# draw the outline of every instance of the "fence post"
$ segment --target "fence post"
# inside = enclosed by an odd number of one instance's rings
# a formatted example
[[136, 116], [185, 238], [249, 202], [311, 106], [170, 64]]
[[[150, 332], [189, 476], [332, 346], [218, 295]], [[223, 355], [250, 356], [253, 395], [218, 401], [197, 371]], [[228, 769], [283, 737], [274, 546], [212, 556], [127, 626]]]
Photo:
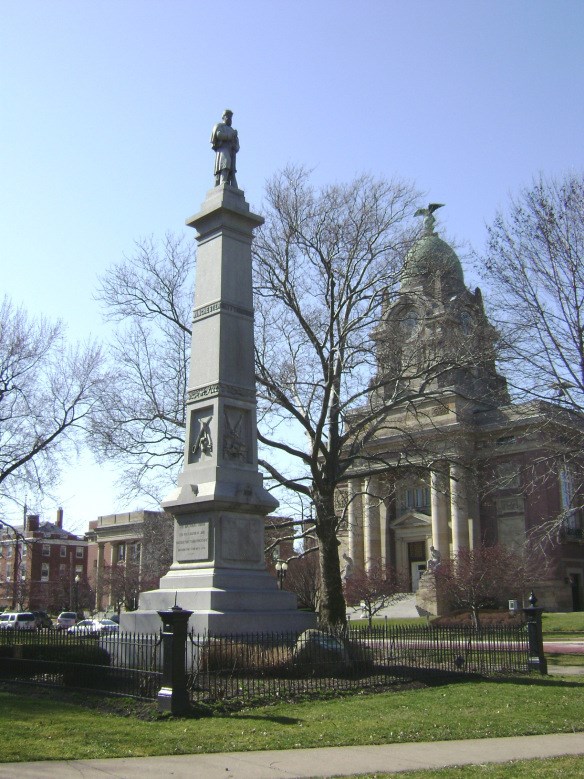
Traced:
[[543, 607], [536, 607], [537, 599], [532, 590], [529, 599], [530, 606], [522, 609], [525, 616], [528, 635], [528, 663], [529, 667], [539, 671], [543, 675], [547, 675], [547, 661], [545, 657], [543, 645], [542, 622], [542, 617]]
[[157, 697], [159, 711], [167, 711], [174, 715], [188, 714], [190, 707], [185, 664], [188, 620], [193, 612], [175, 605], [170, 610], [157, 611], [163, 623], [162, 643], [163, 658], [162, 686]]

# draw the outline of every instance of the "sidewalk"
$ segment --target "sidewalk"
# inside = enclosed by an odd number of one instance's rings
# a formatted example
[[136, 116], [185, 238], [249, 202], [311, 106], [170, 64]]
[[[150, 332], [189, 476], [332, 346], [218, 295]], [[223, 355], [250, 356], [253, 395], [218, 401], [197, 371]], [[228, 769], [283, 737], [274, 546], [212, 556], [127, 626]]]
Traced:
[[125, 759], [69, 761], [65, 762], [52, 761], [0, 764], [0, 779], [55, 779], [147, 779], [151, 777], [172, 777], [176, 779], [310, 779], [380, 772], [396, 772], [468, 764], [500, 763], [514, 760], [551, 757], [563, 755], [584, 755], [584, 733], [568, 734], [385, 745], [255, 752], [245, 752]]
[[584, 675], [584, 666], [554, 666], [548, 663], [548, 674], [551, 675], [569, 676], [572, 675]]

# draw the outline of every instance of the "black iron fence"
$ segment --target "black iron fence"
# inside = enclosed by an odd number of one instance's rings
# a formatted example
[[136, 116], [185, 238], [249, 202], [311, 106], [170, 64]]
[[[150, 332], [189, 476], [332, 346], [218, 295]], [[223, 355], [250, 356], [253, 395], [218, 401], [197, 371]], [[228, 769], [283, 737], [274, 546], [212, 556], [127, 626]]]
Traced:
[[174, 657], [185, 658], [185, 665], [178, 677], [166, 668], [167, 680], [163, 680], [163, 640], [161, 634], [140, 635], [121, 633], [98, 637], [81, 637], [53, 632], [32, 633], [0, 631], [0, 678], [40, 684], [60, 685], [161, 700], [160, 688], [172, 684], [171, 678], [180, 678], [186, 685], [185, 700], [196, 702], [226, 700], [274, 700], [315, 692], [385, 687], [396, 681], [461, 674], [497, 675], [524, 672], [533, 669], [526, 625], [509, 627], [490, 626], [478, 631], [471, 628], [418, 626], [385, 626], [369, 629], [353, 629], [338, 633], [310, 629], [301, 634], [267, 634], [223, 636], [194, 635], [183, 636], [173, 651]]
[[134, 697], [155, 698], [160, 688], [161, 672], [161, 634], [138, 635], [130, 634], [111, 634], [100, 636], [79, 636], [53, 631], [30, 632], [26, 631], [0, 631], [0, 679], [24, 681], [36, 684], [98, 690], [113, 694], [121, 694]]
[[440, 675], [463, 674], [497, 675], [526, 672], [530, 669], [526, 626], [490, 627], [478, 632], [470, 628], [434, 628], [427, 626], [384, 627], [333, 633], [322, 631], [307, 631], [299, 635], [265, 634], [233, 636], [198, 636], [191, 634], [187, 643], [188, 682], [192, 700], [199, 702], [232, 699], [280, 699], [304, 693], [382, 687], [395, 682]]

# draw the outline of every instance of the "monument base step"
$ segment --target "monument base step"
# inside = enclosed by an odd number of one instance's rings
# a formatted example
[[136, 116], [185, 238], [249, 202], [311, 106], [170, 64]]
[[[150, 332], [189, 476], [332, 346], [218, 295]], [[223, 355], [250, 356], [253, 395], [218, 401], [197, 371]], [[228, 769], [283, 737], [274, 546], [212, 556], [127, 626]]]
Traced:
[[200, 612], [224, 612], [241, 611], [245, 613], [251, 612], [274, 611], [297, 611], [297, 598], [293, 593], [277, 590], [266, 590], [262, 589], [252, 590], [221, 589], [213, 587], [198, 587], [185, 589], [167, 588], [140, 593], [139, 609], [148, 611], [153, 610], [158, 611], [173, 606], [175, 602], [184, 609]]
[[[218, 611], [210, 610], [194, 610], [189, 620], [188, 629], [196, 634], [225, 635], [251, 635], [261, 633], [280, 634], [299, 633], [307, 629], [316, 627], [316, 614], [293, 609], [252, 611]], [[125, 632], [143, 634], [158, 633], [162, 627], [162, 622], [157, 610], [169, 610], [174, 604], [175, 593], [167, 592], [168, 598], [161, 596], [159, 609], [148, 609], [122, 613], [120, 617], [120, 631]], [[183, 593], [179, 593], [178, 604], [184, 607]]]

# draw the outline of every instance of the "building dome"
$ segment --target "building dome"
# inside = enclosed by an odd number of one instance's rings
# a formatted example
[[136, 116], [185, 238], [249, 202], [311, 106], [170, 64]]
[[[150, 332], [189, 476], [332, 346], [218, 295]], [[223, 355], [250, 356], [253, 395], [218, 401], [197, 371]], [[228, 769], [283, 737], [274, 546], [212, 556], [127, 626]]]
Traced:
[[458, 288], [464, 288], [464, 277], [462, 267], [459, 259], [452, 247], [443, 240], [436, 233], [423, 235], [414, 245], [407, 254], [401, 276], [402, 290], [423, 284], [424, 280], [429, 280], [439, 275], [449, 287]]

